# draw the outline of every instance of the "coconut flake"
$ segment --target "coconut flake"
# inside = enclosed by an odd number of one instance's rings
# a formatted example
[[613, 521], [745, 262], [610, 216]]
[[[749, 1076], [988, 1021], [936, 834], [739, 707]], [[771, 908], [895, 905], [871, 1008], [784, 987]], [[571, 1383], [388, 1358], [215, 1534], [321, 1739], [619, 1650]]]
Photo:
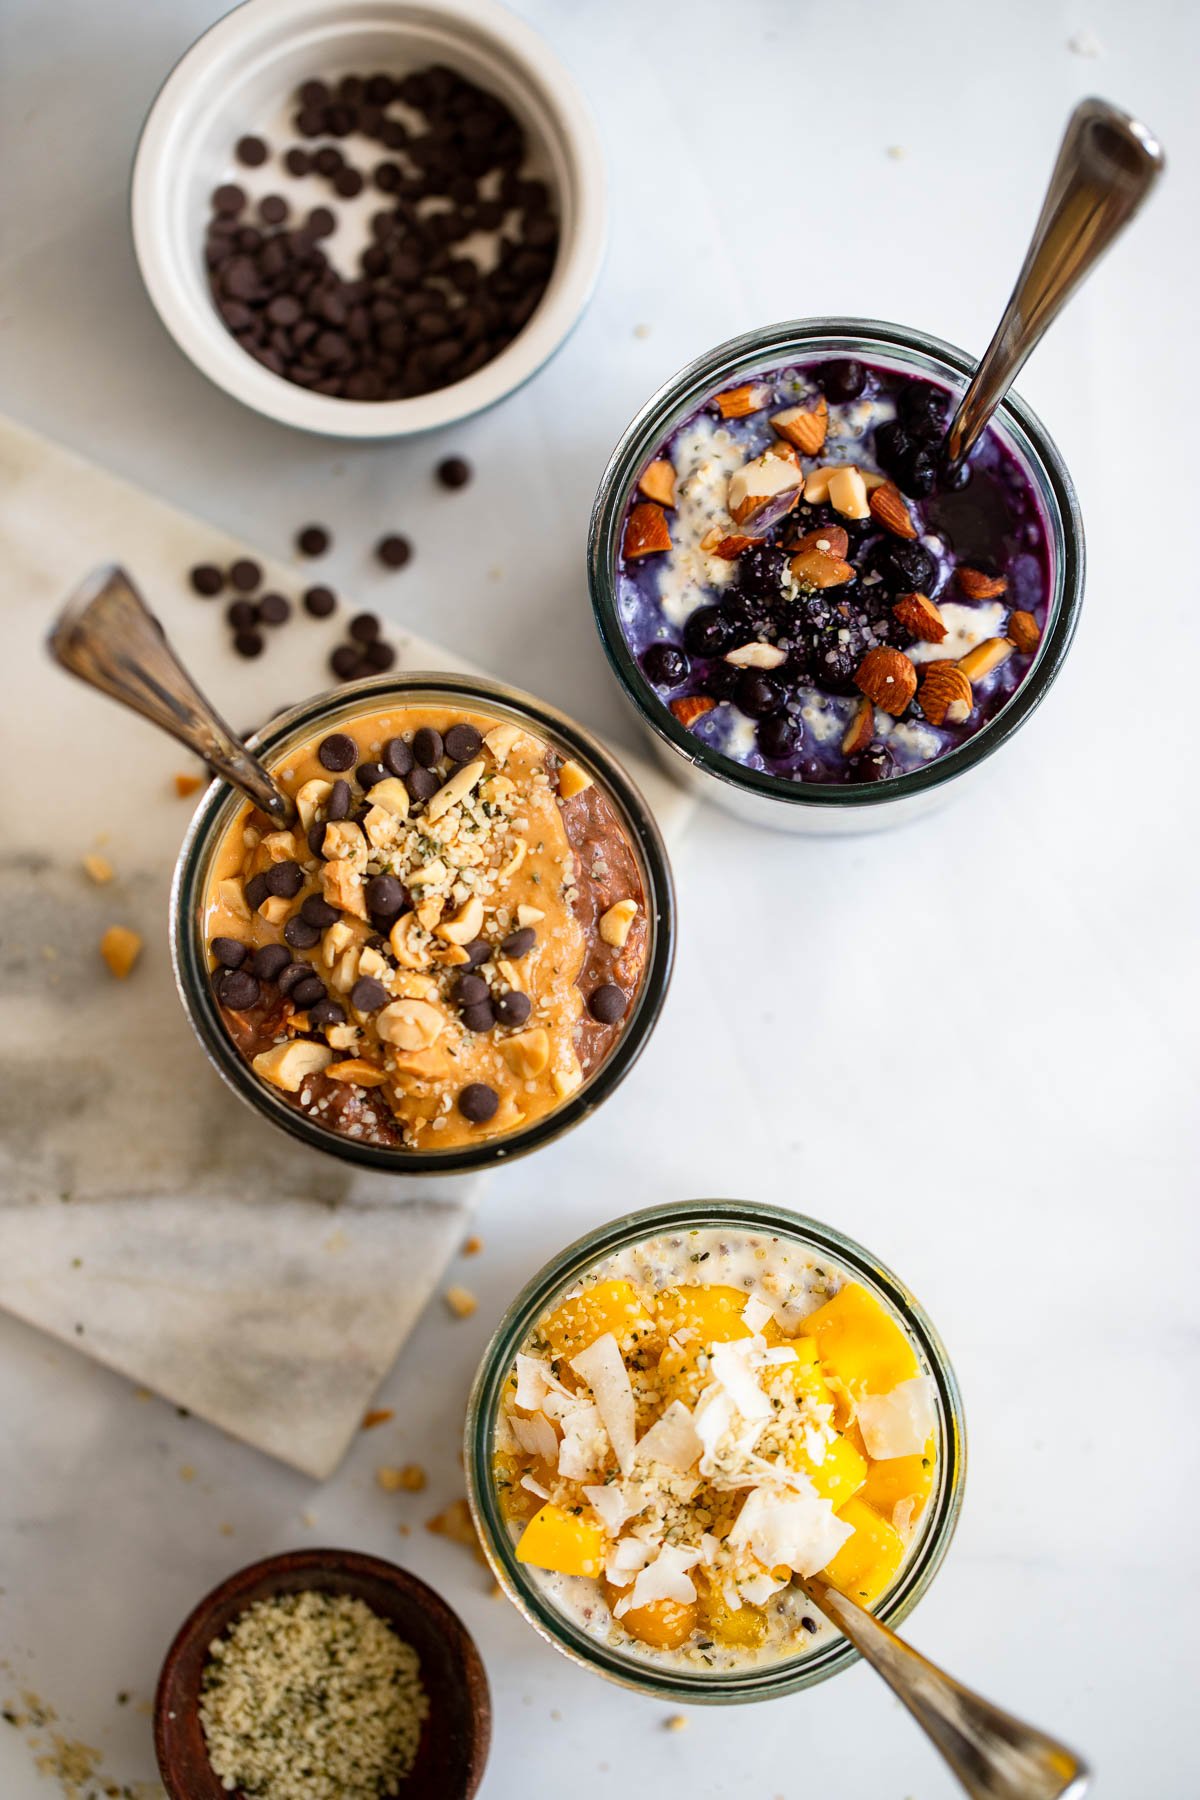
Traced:
[[764, 1573], [743, 1577], [738, 1584], [739, 1597], [747, 1604], [754, 1606], [763, 1606], [772, 1595], [788, 1585], [787, 1580], [778, 1578], [771, 1574]]
[[785, 1492], [761, 1486], [751, 1490], [727, 1540], [732, 1547], [747, 1546], [768, 1571], [783, 1566], [805, 1577], [825, 1567], [853, 1532], [853, 1527], [837, 1517], [830, 1502], [815, 1493]]
[[606, 1561], [605, 1576], [610, 1585], [621, 1587], [629, 1586], [637, 1573], [645, 1567], [655, 1553], [655, 1547], [635, 1537], [626, 1537], [618, 1541]]
[[635, 1404], [627, 1368], [614, 1335], [610, 1332], [604, 1334], [572, 1360], [570, 1366], [590, 1387], [622, 1472], [627, 1474], [633, 1465], [635, 1437]]
[[922, 1453], [929, 1438], [936, 1430], [936, 1413], [933, 1384], [929, 1377], [919, 1375], [900, 1383], [887, 1394], [867, 1394], [860, 1397], [857, 1406], [857, 1420], [868, 1456], [875, 1461]]
[[684, 1473], [698, 1460], [705, 1446], [696, 1429], [690, 1409], [682, 1401], [674, 1401], [648, 1429], [635, 1446], [635, 1457], [640, 1460], [656, 1461]]
[[512, 1430], [521, 1448], [529, 1454], [542, 1458], [552, 1467], [558, 1466], [559, 1450], [559, 1441], [552, 1425], [543, 1413], [535, 1412], [527, 1420], [513, 1415], [510, 1420]]
[[598, 1407], [585, 1403], [573, 1406], [564, 1418], [564, 1436], [558, 1448], [558, 1468], [561, 1475], [570, 1480], [582, 1481], [598, 1473], [606, 1453], [607, 1441]]
[[635, 1610], [664, 1600], [687, 1605], [696, 1599], [696, 1587], [687, 1572], [700, 1560], [700, 1550], [682, 1546], [664, 1545], [654, 1560], [637, 1575], [631, 1594], [623, 1597], [614, 1610], [619, 1617], [624, 1611]]
[[764, 1419], [772, 1414], [771, 1404], [758, 1381], [749, 1361], [753, 1340], [739, 1340], [713, 1346], [711, 1354], [711, 1364], [714, 1376], [730, 1395], [738, 1412], [747, 1420]]
[[588, 1501], [601, 1520], [608, 1534], [615, 1538], [623, 1525], [634, 1513], [636, 1509], [630, 1505], [621, 1483], [585, 1485], [582, 1490]]
[[531, 1476], [527, 1474], [521, 1477], [520, 1485], [540, 1498], [545, 1501], [550, 1499], [549, 1491]]
[[753, 1335], [759, 1335], [773, 1316], [773, 1308], [759, 1296], [751, 1296], [747, 1301], [742, 1316], [743, 1322]]
[[914, 1527], [914, 1517], [918, 1503], [916, 1497], [910, 1495], [896, 1502], [893, 1508], [892, 1523], [895, 1530], [907, 1543], [911, 1537]]
[[539, 1410], [551, 1386], [549, 1365], [541, 1359], [518, 1352], [515, 1359], [517, 1380], [514, 1399], [517, 1405], [528, 1411]]

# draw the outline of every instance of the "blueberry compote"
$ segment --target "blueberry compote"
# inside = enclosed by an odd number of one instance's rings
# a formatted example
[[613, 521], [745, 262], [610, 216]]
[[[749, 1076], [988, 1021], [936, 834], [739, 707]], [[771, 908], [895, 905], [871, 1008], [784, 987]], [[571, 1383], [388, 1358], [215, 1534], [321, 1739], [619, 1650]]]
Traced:
[[744, 766], [800, 782], [871, 783], [923, 766], [964, 742], [995, 716], [1025, 677], [1035, 658], [1051, 590], [1047, 527], [1029, 476], [995, 430], [987, 429], [963, 468], [947, 472], [939, 452], [953, 401], [950, 390], [900, 371], [841, 358], [789, 365], [710, 398], [670, 434], [647, 466], [626, 513], [617, 581], [618, 615], [627, 642], [654, 694], [706, 746]]

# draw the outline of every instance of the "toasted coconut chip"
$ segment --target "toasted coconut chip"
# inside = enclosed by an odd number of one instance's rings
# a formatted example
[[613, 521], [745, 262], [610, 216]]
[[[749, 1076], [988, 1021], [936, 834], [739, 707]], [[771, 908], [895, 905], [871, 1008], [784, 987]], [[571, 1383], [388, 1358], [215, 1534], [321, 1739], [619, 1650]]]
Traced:
[[769, 1416], [772, 1410], [770, 1401], [763, 1391], [751, 1366], [747, 1352], [754, 1340], [737, 1340], [714, 1345], [711, 1354], [711, 1364], [714, 1377], [729, 1393], [739, 1413], [747, 1420], [763, 1419]]
[[705, 1445], [696, 1430], [691, 1411], [682, 1401], [674, 1401], [648, 1429], [635, 1446], [635, 1455], [638, 1460], [655, 1461], [685, 1473], [701, 1456]]
[[627, 1475], [633, 1466], [635, 1438], [635, 1405], [629, 1374], [614, 1335], [610, 1332], [604, 1334], [572, 1360], [570, 1366], [590, 1387], [622, 1472]]
[[785, 1492], [760, 1485], [750, 1492], [730, 1533], [728, 1543], [747, 1546], [767, 1571], [784, 1566], [806, 1577], [827, 1566], [854, 1529], [837, 1517], [830, 1502], [814, 1492]]
[[865, 1394], [857, 1402], [857, 1420], [868, 1455], [875, 1461], [922, 1453], [929, 1438], [936, 1430], [936, 1412], [933, 1384], [929, 1377], [919, 1375], [900, 1383], [887, 1394]]
[[688, 1604], [696, 1599], [695, 1585], [687, 1572], [700, 1560], [700, 1550], [680, 1546], [664, 1545], [655, 1559], [638, 1574], [630, 1594], [622, 1597], [614, 1609], [615, 1616], [663, 1601], [673, 1601], [679, 1604]]
[[552, 1467], [558, 1466], [559, 1442], [553, 1426], [543, 1413], [535, 1411], [529, 1419], [512, 1416], [510, 1422], [514, 1436], [523, 1450], [546, 1461]]
[[632, 1506], [622, 1484], [613, 1482], [605, 1484], [585, 1485], [582, 1491], [608, 1533], [615, 1538], [623, 1525], [638, 1509]]

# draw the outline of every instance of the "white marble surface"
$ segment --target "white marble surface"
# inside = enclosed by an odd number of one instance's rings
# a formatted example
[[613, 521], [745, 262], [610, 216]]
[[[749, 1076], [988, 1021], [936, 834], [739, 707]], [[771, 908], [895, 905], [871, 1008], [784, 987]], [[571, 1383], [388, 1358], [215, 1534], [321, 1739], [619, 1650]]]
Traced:
[[[951, 1346], [966, 1397], [973, 1452], [963, 1521], [945, 1570], [908, 1628], [918, 1643], [999, 1699], [1053, 1727], [1092, 1755], [1102, 1796], [1190, 1800], [1200, 1786], [1193, 1713], [1197, 1338], [1195, 678], [1200, 618], [1191, 583], [1195, 436], [1189, 403], [1200, 121], [1194, 99], [1200, 13], [1167, 0], [957, 5], [633, 4], [523, 4], [586, 83], [599, 112], [613, 178], [613, 246], [596, 305], [553, 367], [508, 406], [438, 441], [359, 451], [286, 436], [207, 388], [164, 340], [139, 290], [125, 234], [122, 193], [137, 119], [168, 62], [216, 11], [210, 0], [7, 1], [1, 115], [8, 140], [0, 405], [280, 553], [297, 522], [322, 515], [339, 530], [336, 575], [394, 614], [629, 740], [586, 613], [580, 565], [587, 504], [609, 445], [647, 391], [693, 352], [758, 320], [844, 308], [915, 321], [960, 342], [982, 343], [1009, 286], [1066, 108], [1093, 88], [1142, 110], [1164, 138], [1174, 167], [1152, 211], [1033, 361], [1023, 383], [1075, 469], [1089, 527], [1092, 574], [1084, 623], [1067, 672], [980, 797], [897, 836], [804, 846], [705, 817], [676, 860], [684, 904], [677, 988], [647, 1058], [598, 1123], [492, 1183], [483, 1213], [484, 1252], [460, 1271], [481, 1299], [469, 1323], [431, 1313], [384, 1391], [397, 1421], [360, 1441], [335, 1482], [319, 1490], [8, 1320], [0, 1324], [4, 1473], [0, 1515], [0, 1646], [124, 1782], [152, 1773], [144, 1702], [168, 1635], [196, 1594], [241, 1559], [316, 1537], [397, 1555], [438, 1583], [480, 1637], [499, 1708], [486, 1800], [676, 1792], [728, 1799], [949, 1800], [952, 1788], [907, 1720], [861, 1669], [811, 1694], [749, 1712], [693, 1713], [679, 1736], [663, 1731], [663, 1709], [590, 1681], [541, 1646], [456, 1547], [423, 1534], [419, 1522], [458, 1491], [457, 1418], [476, 1355], [516, 1283], [565, 1239], [619, 1209], [697, 1191], [768, 1195], [831, 1219], [872, 1245], [918, 1289]], [[419, 555], [402, 578], [372, 585], [364, 549], [386, 522], [412, 531]], [[0, 1734], [0, 1791], [13, 1800], [54, 1800], [16, 1733]], [[413, 1456], [431, 1469], [430, 1493], [402, 1502], [373, 1486], [373, 1466]], [[429, 465], [450, 447], [472, 456], [481, 473], [468, 497], [434, 493]], [[776, 181], [750, 180], [758, 137], [779, 153]], [[23, 805], [41, 782], [33, 754], [5, 799]], [[1104, 52], [1092, 61], [1067, 48], [1079, 32]]]

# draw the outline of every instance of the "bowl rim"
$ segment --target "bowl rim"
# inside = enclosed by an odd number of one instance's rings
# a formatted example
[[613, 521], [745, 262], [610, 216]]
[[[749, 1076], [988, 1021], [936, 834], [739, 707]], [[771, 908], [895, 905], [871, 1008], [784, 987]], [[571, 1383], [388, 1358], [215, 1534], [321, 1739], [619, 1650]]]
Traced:
[[789, 1235], [826, 1254], [885, 1297], [915, 1339], [937, 1387], [941, 1441], [938, 1487], [923, 1519], [919, 1546], [872, 1614], [886, 1624], [897, 1627], [922, 1598], [942, 1566], [955, 1532], [963, 1502], [967, 1465], [966, 1420], [956, 1374], [939, 1334], [913, 1292], [869, 1250], [836, 1228], [788, 1208], [751, 1201], [712, 1198], [663, 1203], [625, 1215], [582, 1235], [543, 1265], [514, 1297], [485, 1350], [472, 1385], [464, 1431], [464, 1461], [468, 1498], [476, 1530], [496, 1580], [529, 1625], [571, 1661], [623, 1687], [656, 1698], [695, 1704], [740, 1704], [774, 1698], [818, 1684], [859, 1661], [859, 1652], [844, 1638], [832, 1640], [823, 1650], [729, 1675], [701, 1675], [639, 1661], [601, 1644], [558, 1611], [516, 1560], [513, 1543], [499, 1511], [491, 1469], [492, 1434], [501, 1392], [513, 1355], [548, 1302], [614, 1250], [673, 1229], [725, 1225]]
[[676, 951], [676, 898], [670, 860], [654, 814], [637, 785], [612, 752], [583, 727], [551, 705], [520, 690], [483, 677], [448, 672], [394, 671], [317, 694], [276, 717], [247, 741], [266, 762], [314, 734], [325, 720], [373, 710], [390, 698], [397, 706], [420, 703], [420, 696], [514, 714], [548, 743], [564, 743], [585, 768], [593, 768], [612, 801], [641, 867], [652, 937], [635, 1004], [615, 1045], [577, 1091], [522, 1130], [445, 1151], [414, 1151], [374, 1145], [333, 1133], [287, 1103], [255, 1075], [234, 1044], [217, 1010], [201, 934], [195, 927], [206, 896], [201, 879], [209, 859], [243, 797], [224, 780], [215, 778], [201, 797], [180, 847], [170, 893], [169, 932], [175, 985], [190, 1024], [210, 1063], [235, 1094], [260, 1116], [309, 1146], [341, 1160], [399, 1177], [454, 1176], [494, 1168], [536, 1151], [589, 1118], [623, 1081], [639, 1059], [659, 1019], [669, 988]]
[[[175, 1632], [161, 1663], [152, 1709], [152, 1729], [159, 1774], [171, 1800], [196, 1800], [193, 1793], [178, 1784], [175, 1764], [182, 1724], [171, 1706], [181, 1679], [180, 1663], [199, 1641], [214, 1636], [213, 1618], [233, 1604], [232, 1618], [271, 1593], [300, 1591], [278, 1586], [293, 1574], [311, 1578], [307, 1585], [319, 1591], [339, 1591], [322, 1583], [339, 1584], [344, 1576], [358, 1583], [392, 1590], [430, 1616], [440, 1634], [455, 1646], [454, 1664], [460, 1672], [465, 1715], [471, 1721], [471, 1741], [466, 1748], [472, 1768], [470, 1785], [462, 1791], [462, 1800], [470, 1800], [481, 1781], [488, 1758], [492, 1729], [491, 1693], [481, 1652], [463, 1620], [438, 1591], [413, 1572], [366, 1552], [328, 1547], [306, 1547], [272, 1554], [233, 1571], [197, 1600]], [[189, 1707], [190, 1717], [196, 1719], [199, 1708]], [[266, 1583], [265, 1593], [253, 1592]]]
[[436, 18], [442, 25], [490, 43], [505, 56], [552, 119], [572, 181], [570, 234], [562, 238], [549, 289], [528, 322], [498, 356], [468, 377], [426, 395], [378, 403], [314, 394], [259, 365], [232, 339], [211, 306], [193, 307], [175, 277], [154, 225], [161, 187], [170, 180], [172, 136], [183, 106], [200, 93], [226, 48], [277, 18], [299, 23], [306, 12], [332, 16], [358, 8], [363, 0], [244, 0], [204, 30], [168, 69], [147, 112], [133, 153], [128, 200], [133, 249], [145, 290], [162, 325], [187, 359], [217, 387], [265, 418], [320, 436], [367, 442], [417, 435], [452, 425], [491, 408], [528, 383], [559, 350], [580, 322], [598, 280], [607, 240], [607, 178], [599, 132], [584, 93], [546, 41], [520, 17], [495, 0], [374, 0], [383, 11]]
[[935, 366], [927, 372], [965, 383], [975, 371], [976, 359], [946, 340], [913, 328], [881, 320], [838, 315], [787, 320], [759, 327], [722, 342], [679, 369], [651, 395], [622, 433], [602, 474], [588, 526], [588, 576], [593, 615], [605, 653], [622, 690], [643, 725], [669, 752], [734, 791], [794, 807], [835, 811], [876, 808], [941, 789], [995, 753], [1033, 713], [1058, 675], [1077, 629], [1084, 590], [1086, 547], [1078, 497], [1063, 457], [1035, 411], [1012, 389], [997, 410], [996, 420], [1019, 457], [1049, 494], [1054, 510], [1045, 520], [1052, 536], [1053, 586], [1046, 627], [1032, 667], [1002, 709], [964, 744], [920, 767], [875, 783], [829, 783], [794, 781], [736, 763], [688, 732], [645, 678], [624, 637], [617, 614], [613, 574], [625, 506], [646, 456], [723, 381], [750, 372], [734, 365], [853, 354], [915, 353]]

